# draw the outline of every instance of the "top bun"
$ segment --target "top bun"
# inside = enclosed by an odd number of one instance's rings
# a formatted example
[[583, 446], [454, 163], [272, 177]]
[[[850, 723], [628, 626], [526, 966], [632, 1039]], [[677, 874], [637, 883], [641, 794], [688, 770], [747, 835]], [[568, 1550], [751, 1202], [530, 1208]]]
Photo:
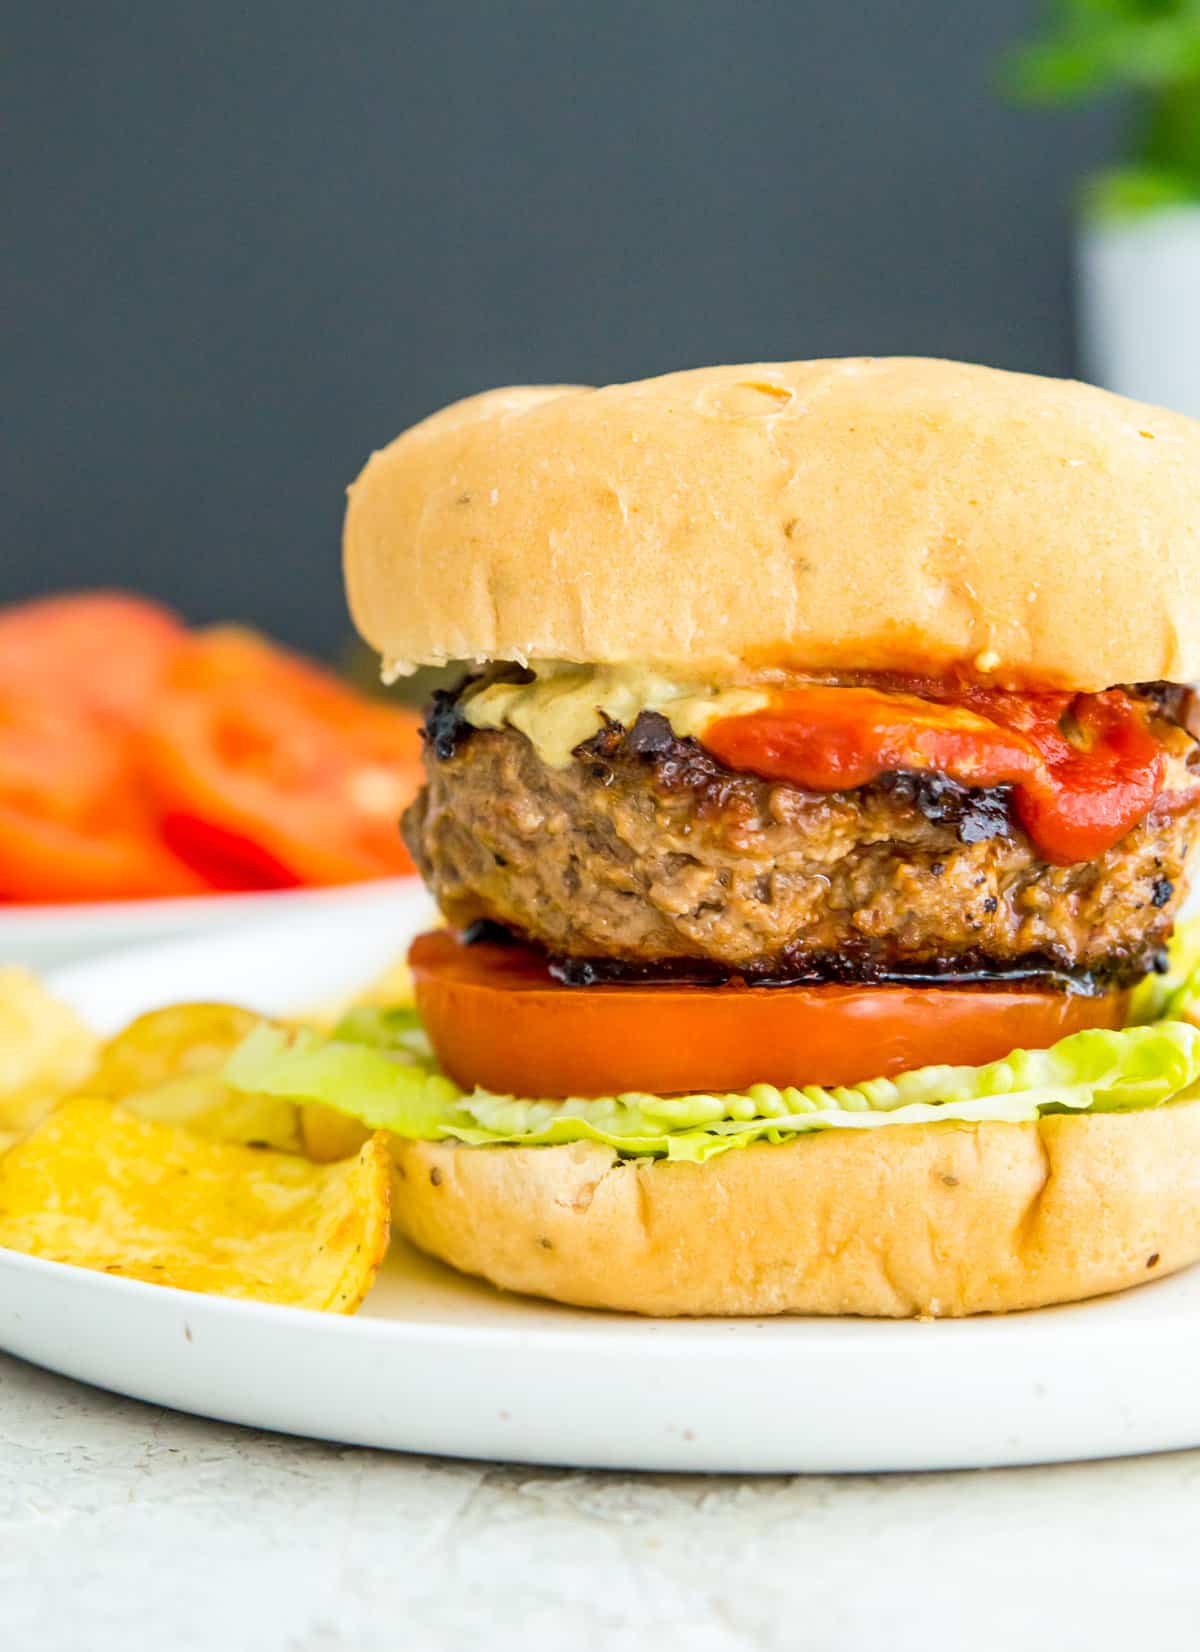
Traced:
[[351, 613], [392, 674], [453, 659], [635, 663], [693, 677], [729, 680], [777, 670], [934, 672], [956, 667], [1003, 684], [1095, 690], [1119, 683], [1200, 678], [1200, 423], [1080, 384], [937, 360], [864, 358], [700, 369], [598, 390], [567, 386], [500, 389], [448, 406], [374, 455], [350, 490], [344, 550]]

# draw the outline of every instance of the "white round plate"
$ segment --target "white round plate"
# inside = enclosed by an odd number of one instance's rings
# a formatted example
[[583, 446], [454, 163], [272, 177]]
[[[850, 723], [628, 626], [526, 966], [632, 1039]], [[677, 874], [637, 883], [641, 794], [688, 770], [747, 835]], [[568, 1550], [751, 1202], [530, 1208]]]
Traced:
[[328, 888], [305, 888], [90, 903], [31, 905], [0, 903], [0, 963], [19, 963], [42, 970], [136, 945], [171, 940], [295, 912], [302, 914], [347, 901], [378, 899], [377, 891], [412, 886], [413, 879], [390, 879], [375, 883]]
[[[1028, 1463], [1183, 1448], [1200, 1445], [1200, 1270], [1086, 1305], [992, 1319], [934, 1323], [807, 1320], [660, 1322], [567, 1309], [495, 1292], [397, 1245], [362, 1313], [351, 1319], [183, 1293], [0, 1251], [0, 1347], [52, 1369], [150, 1402], [250, 1425], [344, 1442], [451, 1455], [594, 1467], [751, 1472], [913, 1470]], [[144, 1008], [178, 999], [218, 995], [277, 1012], [335, 996], [384, 968], [430, 913], [424, 897], [410, 888], [228, 934], [148, 949], [62, 971], [53, 984], [99, 1027], [110, 1029]]]

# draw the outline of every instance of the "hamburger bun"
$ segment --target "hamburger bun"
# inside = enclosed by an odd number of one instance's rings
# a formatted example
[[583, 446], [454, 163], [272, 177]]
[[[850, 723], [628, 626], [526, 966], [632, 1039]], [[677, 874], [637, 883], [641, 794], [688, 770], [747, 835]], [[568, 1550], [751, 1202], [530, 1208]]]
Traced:
[[930, 671], [960, 666], [1005, 685], [1097, 690], [1119, 683], [1200, 678], [1200, 424], [1079, 384], [930, 359], [854, 359], [707, 368], [599, 390], [565, 386], [501, 389], [457, 403], [412, 428], [372, 458], [349, 492], [344, 559], [353, 618], [393, 673], [453, 659], [559, 660], [652, 666], [684, 678], [741, 679], [781, 669]]
[[1200, 1101], [1145, 1112], [1046, 1116], [1037, 1123], [901, 1125], [814, 1133], [787, 1143], [732, 1150], [703, 1165], [621, 1159], [607, 1147], [586, 1143], [544, 1148], [477, 1147], [397, 1140], [396, 1222], [419, 1249], [510, 1290], [584, 1306], [663, 1316], [804, 1314], [949, 1317], [1024, 1309], [1117, 1291], [1173, 1272], [1200, 1258]]

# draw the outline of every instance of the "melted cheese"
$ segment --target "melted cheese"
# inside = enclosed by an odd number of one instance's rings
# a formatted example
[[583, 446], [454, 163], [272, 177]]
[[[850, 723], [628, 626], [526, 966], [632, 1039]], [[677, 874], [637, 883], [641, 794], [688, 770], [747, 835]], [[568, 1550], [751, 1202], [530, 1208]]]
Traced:
[[598, 667], [553, 663], [531, 663], [536, 678], [528, 683], [492, 683], [470, 694], [461, 705], [464, 716], [472, 726], [483, 729], [514, 728], [525, 734], [547, 766], [566, 767], [575, 748], [602, 728], [605, 715], [629, 729], [643, 710], [664, 714], [679, 737], [701, 738], [708, 725], [720, 718], [743, 715], [762, 709], [770, 698], [765, 690], [678, 682], [657, 672], [630, 666]]

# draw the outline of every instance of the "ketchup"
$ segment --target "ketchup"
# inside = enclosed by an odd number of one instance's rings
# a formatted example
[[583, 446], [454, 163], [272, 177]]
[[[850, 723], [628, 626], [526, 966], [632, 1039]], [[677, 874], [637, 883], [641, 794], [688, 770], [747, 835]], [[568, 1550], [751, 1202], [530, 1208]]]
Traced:
[[936, 771], [972, 788], [1012, 784], [1017, 816], [1043, 860], [1062, 865], [1096, 858], [1117, 843], [1152, 807], [1165, 784], [1165, 756], [1147, 725], [1145, 710], [1117, 689], [1095, 694], [1027, 694], [963, 686], [940, 700], [864, 687], [812, 684], [782, 692], [771, 706], [750, 714], [717, 720], [704, 732], [703, 743], [724, 765], [820, 792], [858, 787], [891, 770]]

